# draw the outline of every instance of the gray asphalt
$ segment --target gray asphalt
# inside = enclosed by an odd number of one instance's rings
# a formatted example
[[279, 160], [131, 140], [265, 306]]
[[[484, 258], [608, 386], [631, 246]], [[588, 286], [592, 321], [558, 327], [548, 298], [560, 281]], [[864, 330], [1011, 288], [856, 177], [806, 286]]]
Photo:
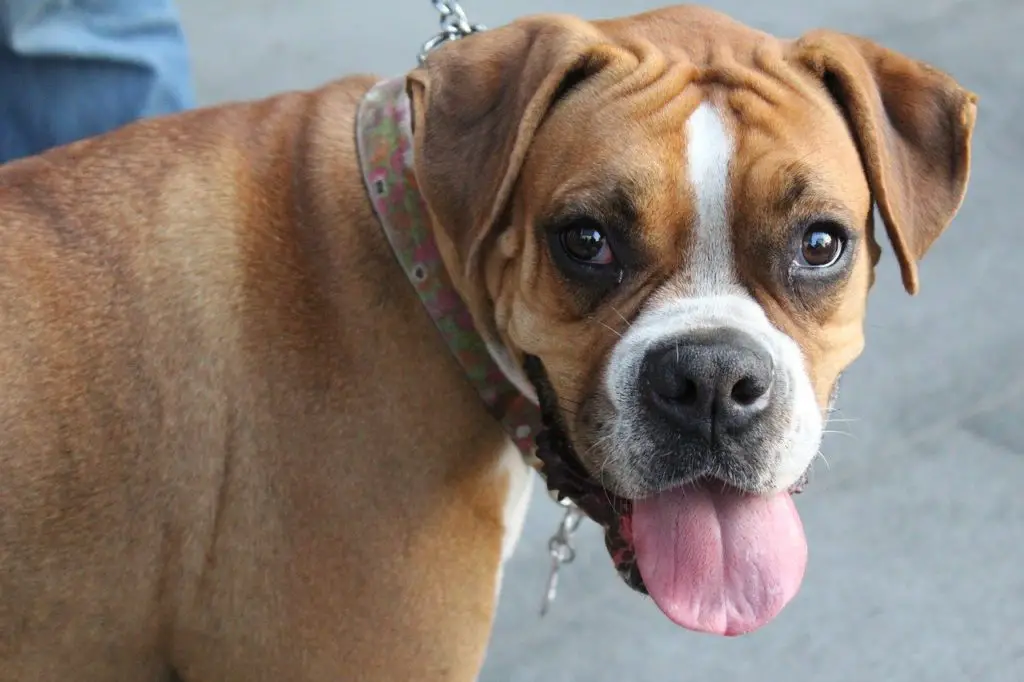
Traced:
[[[812, 550], [806, 581], [799, 596], [775, 623], [755, 634], [728, 641], [675, 629], [650, 603], [627, 590], [614, 575], [595, 527], [581, 531], [579, 558], [563, 576], [560, 597], [544, 621], [535, 615], [547, 570], [546, 541], [558, 518], [558, 510], [540, 493], [535, 500], [521, 544], [509, 569], [483, 680], [487, 682], [568, 681], [731, 680], [803, 682], [1024, 682], [1024, 301], [1021, 253], [1024, 225], [1024, 6], [1020, 0], [774, 0], [719, 0], [711, 4], [752, 25], [789, 37], [818, 25], [860, 33], [948, 70], [981, 97], [971, 186], [962, 213], [922, 264], [922, 292], [912, 299], [903, 292], [888, 251], [868, 316], [868, 350], [847, 374], [840, 399], [841, 414], [823, 448], [830, 467], [819, 467], [811, 489], [798, 499]], [[428, 0], [179, 0], [193, 48], [201, 99], [206, 103], [308, 87], [350, 72], [401, 73], [412, 65], [419, 45], [435, 29], [435, 15]], [[628, 14], [661, 4], [643, 0], [464, 0], [472, 19], [494, 26], [530, 12], [564, 11], [595, 18]]]

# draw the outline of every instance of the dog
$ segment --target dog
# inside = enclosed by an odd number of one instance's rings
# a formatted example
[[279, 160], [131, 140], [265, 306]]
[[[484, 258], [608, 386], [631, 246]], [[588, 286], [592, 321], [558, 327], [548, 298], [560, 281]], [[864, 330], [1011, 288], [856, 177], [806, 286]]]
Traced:
[[145, 121], [0, 168], [0, 681], [182, 681], [473, 680], [480, 670], [500, 589], [501, 567], [516, 545], [537, 466], [555, 493], [577, 502], [607, 528], [615, 565], [670, 618], [686, 628], [729, 636], [769, 623], [799, 588], [808, 549], [792, 499], [816, 455], [839, 375], [862, 352], [865, 306], [881, 251], [872, 217], [877, 207], [908, 293], [919, 289], [918, 263], [957, 213], [968, 183], [976, 98], [943, 72], [862, 38], [826, 30], [780, 40], [700, 7], [681, 6], [595, 23], [563, 15], [534, 16], [444, 44], [399, 80], [352, 76], [312, 90]]

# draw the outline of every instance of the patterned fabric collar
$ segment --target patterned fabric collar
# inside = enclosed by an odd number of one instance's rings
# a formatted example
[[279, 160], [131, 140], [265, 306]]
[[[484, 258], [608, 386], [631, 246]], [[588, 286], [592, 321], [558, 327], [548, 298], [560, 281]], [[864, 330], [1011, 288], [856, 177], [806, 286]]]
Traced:
[[468, 309], [458, 294], [443, 263], [431, 230], [429, 213], [421, 196], [413, 170], [413, 158], [410, 103], [405, 91], [405, 78], [399, 77], [378, 83], [365, 96], [360, 105], [357, 118], [357, 143], [363, 175], [373, 207], [398, 260], [448, 346], [493, 417], [498, 420], [527, 461], [533, 461], [534, 440], [542, 425], [539, 408], [518, 390], [496, 363], [475, 328]]

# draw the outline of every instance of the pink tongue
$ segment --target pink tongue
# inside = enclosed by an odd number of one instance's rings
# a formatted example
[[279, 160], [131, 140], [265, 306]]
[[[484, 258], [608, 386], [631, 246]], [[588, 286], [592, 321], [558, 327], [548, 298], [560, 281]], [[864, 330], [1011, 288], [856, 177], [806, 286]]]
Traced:
[[731, 636], [751, 632], [773, 619], [798, 591], [807, 560], [807, 546], [799, 516], [789, 494], [783, 493], [770, 498], [745, 495], [736, 491], [714, 492], [688, 485], [634, 503], [631, 526], [638, 566], [651, 598], [673, 622], [688, 629]]

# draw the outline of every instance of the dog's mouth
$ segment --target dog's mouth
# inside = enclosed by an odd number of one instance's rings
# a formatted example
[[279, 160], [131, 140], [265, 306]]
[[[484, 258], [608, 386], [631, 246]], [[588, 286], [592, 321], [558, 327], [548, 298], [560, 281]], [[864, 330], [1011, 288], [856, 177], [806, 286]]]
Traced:
[[638, 572], [649, 595], [673, 622], [696, 631], [735, 636], [752, 631], [771, 621], [795, 595], [802, 581], [808, 552], [801, 522], [789, 491], [767, 496], [750, 494], [712, 480], [701, 480], [632, 502], [629, 515], [619, 520], [626, 540], [632, 548]]
[[545, 428], [537, 439], [537, 453], [548, 488], [562, 498], [569, 498], [593, 520], [604, 527], [606, 546], [618, 573], [630, 587], [649, 596], [674, 623], [696, 631], [732, 636], [751, 632], [772, 620], [795, 595], [802, 581], [808, 552], [804, 532], [791, 496], [804, 490], [806, 475], [787, 491], [768, 496], [751, 494], [707, 478], [635, 500], [621, 498], [595, 481], [581, 464], [563, 426], [539, 360], [530, 358], [526, 368], [539, 395]]

